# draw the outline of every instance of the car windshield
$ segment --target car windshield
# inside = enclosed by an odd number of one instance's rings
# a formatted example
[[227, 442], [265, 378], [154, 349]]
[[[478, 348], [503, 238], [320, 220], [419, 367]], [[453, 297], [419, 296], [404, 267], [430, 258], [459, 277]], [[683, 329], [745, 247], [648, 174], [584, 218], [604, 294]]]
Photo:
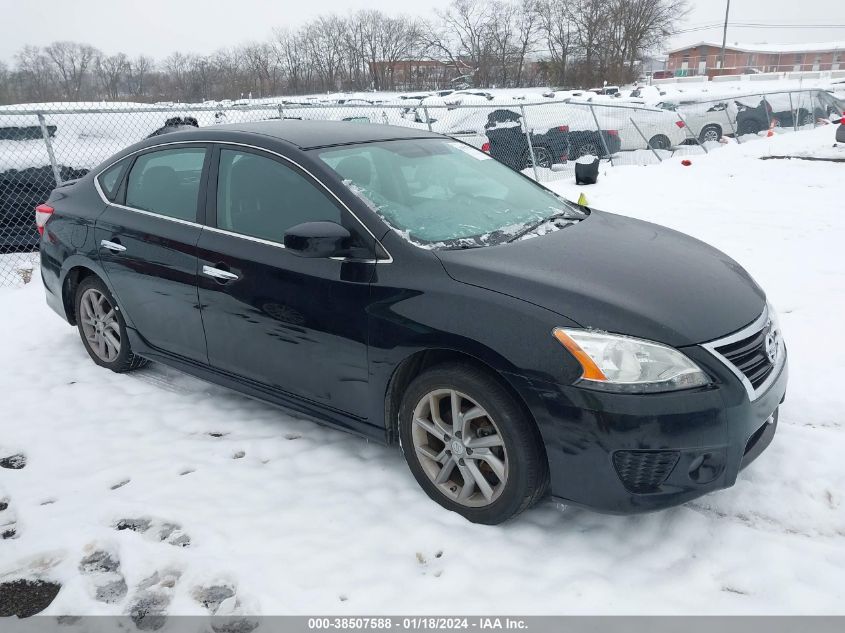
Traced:
[[320, 158], [340, 176], [348, 187], [393, 228], [414, 244], [429, 248], [466, 248], [503, 243], [522, 233], [529, 227], [542, 225], [545, 218], [584, 219], [586, 212], [470, 146], [445, 138], [383, 141], [317, 150]]

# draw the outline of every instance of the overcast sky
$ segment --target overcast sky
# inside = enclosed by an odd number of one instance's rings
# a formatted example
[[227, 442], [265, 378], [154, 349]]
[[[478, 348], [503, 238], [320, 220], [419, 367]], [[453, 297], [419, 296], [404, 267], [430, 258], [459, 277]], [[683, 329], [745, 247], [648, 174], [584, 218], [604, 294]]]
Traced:
[[[377, 8], [393, 14], [400, 13], [423, 15], [432, 9], [445, 7], [450, 0], [415, 0], [408, 2], [389, 0], [240, 0], [231, 3], [213, 0], [2, 0], [0, 11], [0, 59], [9, 61], [24, 44], [44, 45], [56, 40], [66, 39], [90, 43], [108, 53], [122, 51], [132, 56], [143, 53], [161, 59], [173, 51], [208, 53], [218, 48], [269, 38], [273, 27], [296, 26], [321, 13], [351, 11], [362, 8]], [[841, 27], [756, 29], [729, 27], [728, 42], [783, 43], [845, 41], [845, 0], [731, 0], [731, 22], [775, 24], [827, 24]], [[725, 0], [690, 0], [692, 10], [681, 28], [692, 28], [724, 21]], [[679, 34], [669, 43], [673, 46], [706, 40], [721, 40], [721, 28]]]

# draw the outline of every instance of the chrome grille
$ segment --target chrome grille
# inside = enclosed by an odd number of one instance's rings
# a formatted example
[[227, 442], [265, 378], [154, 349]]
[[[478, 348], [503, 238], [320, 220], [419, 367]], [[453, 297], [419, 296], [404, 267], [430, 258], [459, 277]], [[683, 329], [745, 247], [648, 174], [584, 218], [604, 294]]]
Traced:
[[778, 370], [786, 359], [785, 348], [778, 329], [770, 317], [767, 308], [752, 324], [733, 334], [723, 338], [703, 345], [707, 349], [722, 362], [741, 380], [752, 401], [768, 388], [769, 384], [778, 374]]

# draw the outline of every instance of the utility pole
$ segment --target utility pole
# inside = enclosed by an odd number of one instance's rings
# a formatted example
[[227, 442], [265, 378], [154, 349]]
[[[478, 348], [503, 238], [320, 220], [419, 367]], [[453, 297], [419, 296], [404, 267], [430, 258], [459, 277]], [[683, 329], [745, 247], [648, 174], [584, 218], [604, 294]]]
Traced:
[[725, 20], [723, 30], [723, 38], [721, 51], [720, 58], [720, 74], [724, 73], [725, 54], [726, 38], [730, 6], [730, 0], [727, 0], [727, 3], [725, 15]]

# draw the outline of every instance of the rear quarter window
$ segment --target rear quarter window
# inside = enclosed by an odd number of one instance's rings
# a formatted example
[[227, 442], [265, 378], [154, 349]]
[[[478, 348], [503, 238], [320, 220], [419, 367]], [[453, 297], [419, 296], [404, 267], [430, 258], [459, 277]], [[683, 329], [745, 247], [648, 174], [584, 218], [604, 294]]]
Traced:
[[99, 175], [98, 180], [99, 185], [103, 193], [109, 201], [114, 201], [125, 171], [129, 163], [129, 159], [124, 159], [115, 164], [107, 169]]

